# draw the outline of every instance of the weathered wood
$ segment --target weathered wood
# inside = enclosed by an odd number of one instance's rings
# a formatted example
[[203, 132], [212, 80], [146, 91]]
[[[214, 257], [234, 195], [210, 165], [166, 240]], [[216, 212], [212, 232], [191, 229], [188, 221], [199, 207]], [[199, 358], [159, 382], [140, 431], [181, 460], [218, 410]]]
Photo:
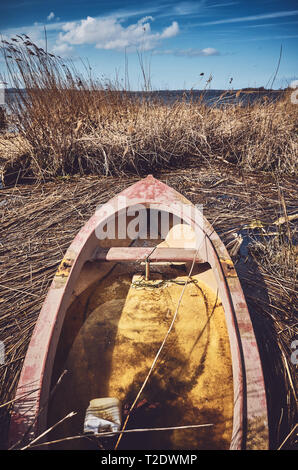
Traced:
[[163, 247], [155, 249], [151, 247], [114, 247], [110, 248], [99, 248], [96, 252], [93, 259], [100, 261], [126, 262], [143, 261], [158, 262], [192, 262], [195, 258], [197, 262], [201, 263], [205, 262], [198, 254], [196, 249], [178, 248], [171, 248]]

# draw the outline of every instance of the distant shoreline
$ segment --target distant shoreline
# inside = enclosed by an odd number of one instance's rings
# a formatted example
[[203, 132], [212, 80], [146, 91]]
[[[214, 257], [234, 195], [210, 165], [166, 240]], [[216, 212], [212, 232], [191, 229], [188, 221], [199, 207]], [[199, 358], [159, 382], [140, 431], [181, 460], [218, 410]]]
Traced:
[[[212, 89], [166, 90], [150, 90], [138, 91], [116, 90], [98, 90], [99, 94], [107, 92], [111, 96], [111, 92], [115, 96], [124, 94], [132, 99], [158, 100], [166, 105], [171, 105], [177, 101], [194, 102], [203, 102], [209, 106], [234, 105], [238, 104], [245, 105], [256, 103], [265, 99], [271, 102], [279, 100], [287, 90], [274, 90], [261, 88], [246, 88], [237, 90], [233, 89], [228, 90]], [[26, 89], [18, 89], [11, 88], [6, 90], [5, 102], [4, 106], [8, 106], [10, 102], [18, 101], [18, 97], [23, 94], [26, 95]], [[72, 90], [78, 94], [81, 91], [75, 88]]]
[[[278, 93], [285, 92], [288, 88], [280, 89], [269, 89], [262, 87], [255, 88], [251, 87], [244, 87], [246, 88], [230, 89], [215, 89], [211, 88], [205, 89], [199, 89], [195, 88], [191, 89], [165, 89], [143, 90], [114, 90], [120, 92], [125, 91], [129, 93], [177, 93], [193, 92], [198, 93], [210, 92], [223, 93], [230, 93], [245, 92], [249, 91], [253, 92], [272, 93]], [[5, 91], [7, 93], [14, 93], [22, 91], [26, 91], [26, 89], [6, 88]]]

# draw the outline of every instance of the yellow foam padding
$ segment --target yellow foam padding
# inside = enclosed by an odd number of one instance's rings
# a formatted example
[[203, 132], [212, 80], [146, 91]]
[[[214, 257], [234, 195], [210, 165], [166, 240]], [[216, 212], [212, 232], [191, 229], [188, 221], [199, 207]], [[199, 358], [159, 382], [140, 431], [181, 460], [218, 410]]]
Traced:
[[185, 224], [175, 224], [169, 231], [165, 239], [166, 240], [158, 245], [161, 247], [166, 246], [164, 247], [179, 248], [196, 248], [196, 235], [193, 229], [189, 225]]
[[[223, 307], [216, 294], [196, 276], [192, 277], [193, 282], [187, 285], [172, 331], [141, 398], [152, 404], [157, 403], [158, 412], [148, 408], [146, 422], [137, 423], [138, 427], [161, 427], [212, 423], [213, 427], [205, 429], [150, 433], [141, 433], [147, 448], [198, 449], [228, 449], [230, 444], [233, 415], [233, 387], [230, 349]], [[118, 397], [123, 407], [132, 403], [146, 376], [172, 321], [183, 286], [170, 282], [158, 288], [129, 288], [126, 298], [120, 297], [119, 284], [129, 282], [129, 275], [110, 277], [103, 293], [99, 286], [90, 301], [92, 310], [74, 341], [65, 366], [70, 371], [57, 393], [56, 406], [62, 417], [70, 410], [78, 410], [77, 432], [80, 432], [80, 424], [90, 400], [100, 397]], [[132, 434], [122, 439], [122, 445], [130, 449], [136, 448], [137, 436]], [[177, 276], [174, 280], [185, 282], [187, 276]], [[96, 305], [96, 295], [101, 303]], [[66, 431], [72, 433], [74, 429]], [[62, 398], [67, 395], [67, 400]]]

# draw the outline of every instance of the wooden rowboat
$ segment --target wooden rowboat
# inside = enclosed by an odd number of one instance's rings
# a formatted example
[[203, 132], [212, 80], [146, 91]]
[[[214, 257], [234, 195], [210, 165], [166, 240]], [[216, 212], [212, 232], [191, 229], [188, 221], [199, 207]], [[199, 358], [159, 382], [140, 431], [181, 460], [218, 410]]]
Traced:
[[[259, 353], [247, 305], [232, 261], [224, 245], [206, 218], [181, 194], [149, 175], [101, 206], [76, 236], [66, 253], [53, 280], [37, 321], [23, 365], [16, 393], [16, 399], [10, 425], [10, 443], [14, 444], [23, 439], [34, 439], [73, 411], [77, 414], [63, 422], [42, 440], [57, 440], [83, 433], [85, 412], [92, 400], [113, 397], [121, 403], [123, 418], [138, 392], [175, 315], [175, 322], [140, 400], [128, 423], [127, 429], [173, 427], [208, 424], [213, 426], [123, 435], [119, 449], [267, 449], [269, 444], [266, 396]], [[56, 444], [60, 448], [86, 448], [86, 439], [74, 439]], [[146, 223], [140, 231], [141, 220]]]

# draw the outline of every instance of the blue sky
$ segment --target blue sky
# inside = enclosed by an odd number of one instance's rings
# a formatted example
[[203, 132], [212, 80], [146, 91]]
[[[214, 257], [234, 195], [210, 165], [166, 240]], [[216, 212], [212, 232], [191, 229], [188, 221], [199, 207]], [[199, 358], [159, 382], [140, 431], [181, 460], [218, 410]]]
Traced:
[[[0, 5], [0, 30], [2, 37], [9, 38], [16, 34], [25, 33], [44, 48], [44, 24], [47, 31], [48, 49], [66, 59], [73, 59], [78, 69], [83, 68], [80, 58], [89, 63], [95, 76], [124, 79], [125, 73], [125, 61], [127, 61], [131, 89], [141, 89], [142, 77], [137, 50], [142, 55], [145, 67], [149, 68], [153, 89], [165, 89], [204, 88], [207, 78], [212, 75], [211, 88], [220, 89], [265, 86], [274, 74], [282, 44], [282, 57], [279, 72], [273, 88], [285, 86], [298, 77], [298, 2], [293, 0], [239, 0], [195, 0], [183, 1], [129, 0], [124, 2], [117, 0], [102, 1], [80, 0], [62, 1], [10, 0]], [[0, 70], [4, 70], [3, 60], [0, 64]]]

